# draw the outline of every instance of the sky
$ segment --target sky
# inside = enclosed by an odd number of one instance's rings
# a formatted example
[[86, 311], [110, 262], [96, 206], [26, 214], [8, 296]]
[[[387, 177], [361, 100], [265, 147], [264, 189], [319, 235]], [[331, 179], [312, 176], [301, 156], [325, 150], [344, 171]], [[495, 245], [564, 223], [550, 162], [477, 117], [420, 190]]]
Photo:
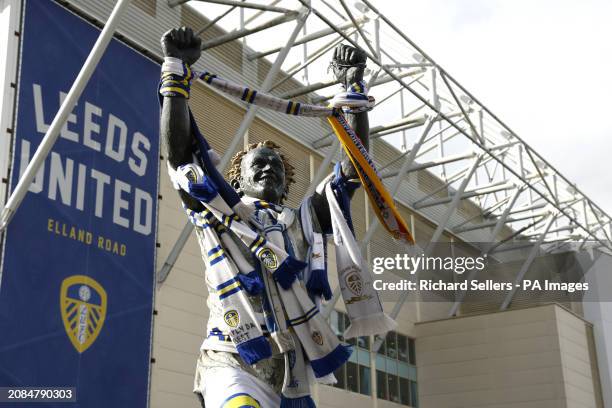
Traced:
[[[608, 165], [612, 160], [612, 122], [608, 120], [609, 97], [612, 93], [612, 0], [371, 0], [371, 2], [432, 58], [568, 179], [612, 216], [612, 175]], [[228, 8], [209, 3], [191, 2], [210, 18]], [[267, 29], [254, 37], [250, 45], [266, 44], [273, 39]], [[222, 25], [234, 28], [238, 20], [237, 13], [223, 20]], [[320, 80], [322, 72], [311, 72], [311, 81]], [[294, 62], [301, 56], [290, 54], [288, 60]], [[284, 1], [279, 4], [285, 7], [297, 2]], [[287, 36], [292, 25], [285, 25]], [[346, 0], [351, 5], [355, 0]]]
[[612, 216], [612, 127], [609, 96], [612, 92], [612, 0], [432, 0], [420, 1], [374, 0], [373, 4], [458, 81], [548, 161], [604, 210]]

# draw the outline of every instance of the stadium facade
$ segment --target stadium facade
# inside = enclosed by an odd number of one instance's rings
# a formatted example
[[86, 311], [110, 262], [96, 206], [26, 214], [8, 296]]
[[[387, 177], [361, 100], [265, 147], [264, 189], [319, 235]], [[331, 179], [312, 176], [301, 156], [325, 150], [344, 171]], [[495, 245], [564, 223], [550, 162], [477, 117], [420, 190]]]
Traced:
[[[610, 258], [602, 255], [585, 276], [599, 292], [591, 301], [577, 301], [566, 293], [536, 297], [521, 291], [500, 311], [505, 295], [460, 301], [445, 294], [425, 299], [412, 292], [405, 298], [383, 297], [385, 309], [397, 315], [398, 328], [384, 339], [362, 338], [352, 341], [356, 349], [349, 363], [335, 374], [339, 381], [335, 386], [318, 385], [313, 396], [319, 407], [411, 407], [432, 408], [455, 407], [603, 407], [612, 404], [612, 377], [610, 371], [612, 356], [612, 305], [603, 301], [612, 283]], [[204, 335], [208, 313], [203, 275], [204, 267], [196, 239], [185, 224], [186, 215], [166, 173], [166, 155], [162, 146], [159, 157], [159, 191], [157, 202], [156, 286], [154, 296], [149, 393], [149, 407], [199, 407], [192, 391], [195, 363]], [[329, 131], [322, 120], [287, 117], [261, 109], [239, 144], [271, 140], [277, 142], [296, 170], [296, 183], [291, 186], [287, 205], [296, 206], [310, 187], [331, 147], [317, 144]], [[437, 228], [452, 200], [435, 206], [414, 208], [419, 199], [445, 199], [446, 181], [426, 168], [405, 174], [395, 199], [418, 244], [425, 248], [434, 236], [466, 254], [479, 254], [471, 242], [490, 242], [490, 230], [471, 230], [469, 239], [446, 227], [439, 236]], [[134, 0], [119, 26], [116, 38], [157, 63], [162, 59], [158, 41], [164, 31], [175, 26], [205, 27], [210, 21], [187, 3], [170, 7], [165, 0]], [[20, 38], [13, 33], [21, 31], [23, 3], [15, 0], [2, 0], [0, 10], [2, 54], [0, 69], [3, 96], [0, 108], [3, 138], [0, 142], [2, 181], [0, 195], [4, 201], [12, 162], [11, 134], [4, 131], [12, 127]], [[226, 152], [245, 115], [246, 106], [211, 89], [200, 81], [192, 89], [190, 105], [201, 129], [217, 152]], [[247, 59], [258, 47], [237, 39], [206, 50], [196, 68], [214, 72], [225, 78], [258, 89], [272, 66], [266, 58]], [[115, 3], [111, 0], [70, 0], [57, 2], [98, 27], [106, 21]], [[476, 225], [490, 221], [477, 201], [464, 198], [450, 214], [451, 225]], [[357, 238], [364, 238], [375, 218], [364, 192], [359, 190], [351, 203]], [[378, 228], [367, 244], [367, 258], [392, 257], [407, 250]], [[394, 163], [386, 169], [400, 171], [402, 153], [380, 137], [372, 141], [373, 157], [381, 164]], [[348, 322], [340, 301], [329, 317], [340, 336]], [[532, 279], [536, 276], [564, 279], [546, 269], [546, 263], [538, 259], [529, 270]], [[287, 95], [305, 85], [291, 77], [273, 91], [278, 95]], [[494, 243], [514, 235], [517, 229], [506, 225], [495, 230]], [[205, 43], [227, 33], [215, 24], [202, 34]], [[312, 92], [298, 96], [298, 101], [315, 102], [320, 95]], [[155, 83], [152, 88], [141, 90], [155, 96]], [[507, 279], [502, 270], [495, 279]], [[176, 245], [187, 237], [184, 248]], [[452, 274], [441, 277], [452, 282]], [[337, 281], [333, 270], [330, 282]]]

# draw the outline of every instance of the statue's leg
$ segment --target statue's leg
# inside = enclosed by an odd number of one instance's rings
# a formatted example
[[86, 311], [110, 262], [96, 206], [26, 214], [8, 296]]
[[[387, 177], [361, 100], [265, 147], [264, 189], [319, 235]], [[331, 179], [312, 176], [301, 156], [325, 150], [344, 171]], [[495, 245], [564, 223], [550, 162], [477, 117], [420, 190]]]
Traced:
[[202, 408], [206, 408], [204, 399], [202, 395], [198, 392], [195, 393], [197, 397], [201, 404]]
[[[198, 361], [194, 382], [194, 392], [200, 401], [203, 407], [226, 408], [237, 408], [248, 407], [259, 408], [280, 407], [280, 397], [270, 385], [248, 372], [233, 359], [226, 361], [221, 357], [215, 360], [207, 357], [206, 352], [202, 352]], [[231, 353], [219, 353], [219, 355], [227, 354], [231, 357]]]

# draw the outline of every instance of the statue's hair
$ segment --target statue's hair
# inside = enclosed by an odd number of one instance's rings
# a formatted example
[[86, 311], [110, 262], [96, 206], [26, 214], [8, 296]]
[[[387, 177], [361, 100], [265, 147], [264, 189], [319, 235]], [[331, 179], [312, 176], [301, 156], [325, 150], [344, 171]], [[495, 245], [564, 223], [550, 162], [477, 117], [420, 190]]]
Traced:
[[285, 176], [285, 184], [283, 196], [281, 202], [285, 200], [289, 192], [289, 185], [295, 182], [294, 175], [295, 173], [293, 164], [292, 166], [286, 157], [282, 152], [279, 145], [278, 146], [275, 142], [268, 140], [262, 142], [249, 144], [246, 149], [239, 152], [232, 158], [231, 165], [227, 172], [227, 176], [230, 181], [239, 180], [241, 175], [241, 165], [243, 157], [250, 151], [258, 148], [265, 147], [274, 150], [279, 156], [284, 166]]

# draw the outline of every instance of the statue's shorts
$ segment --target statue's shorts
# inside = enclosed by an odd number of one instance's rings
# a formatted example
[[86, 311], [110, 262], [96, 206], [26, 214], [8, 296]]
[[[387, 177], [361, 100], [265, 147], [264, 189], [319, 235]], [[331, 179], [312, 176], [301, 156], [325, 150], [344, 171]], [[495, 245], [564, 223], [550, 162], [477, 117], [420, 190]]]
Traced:
[[250, 373], [241, 366], [230, 363], [224, 364], [218, 360], [211, 364], [211, 360], [204, 350], [198, 360], [194, 382], [194, 392], [200, 395], [205, 408], [278, 408], [280, 404], [280, 396], [270, 385]]

